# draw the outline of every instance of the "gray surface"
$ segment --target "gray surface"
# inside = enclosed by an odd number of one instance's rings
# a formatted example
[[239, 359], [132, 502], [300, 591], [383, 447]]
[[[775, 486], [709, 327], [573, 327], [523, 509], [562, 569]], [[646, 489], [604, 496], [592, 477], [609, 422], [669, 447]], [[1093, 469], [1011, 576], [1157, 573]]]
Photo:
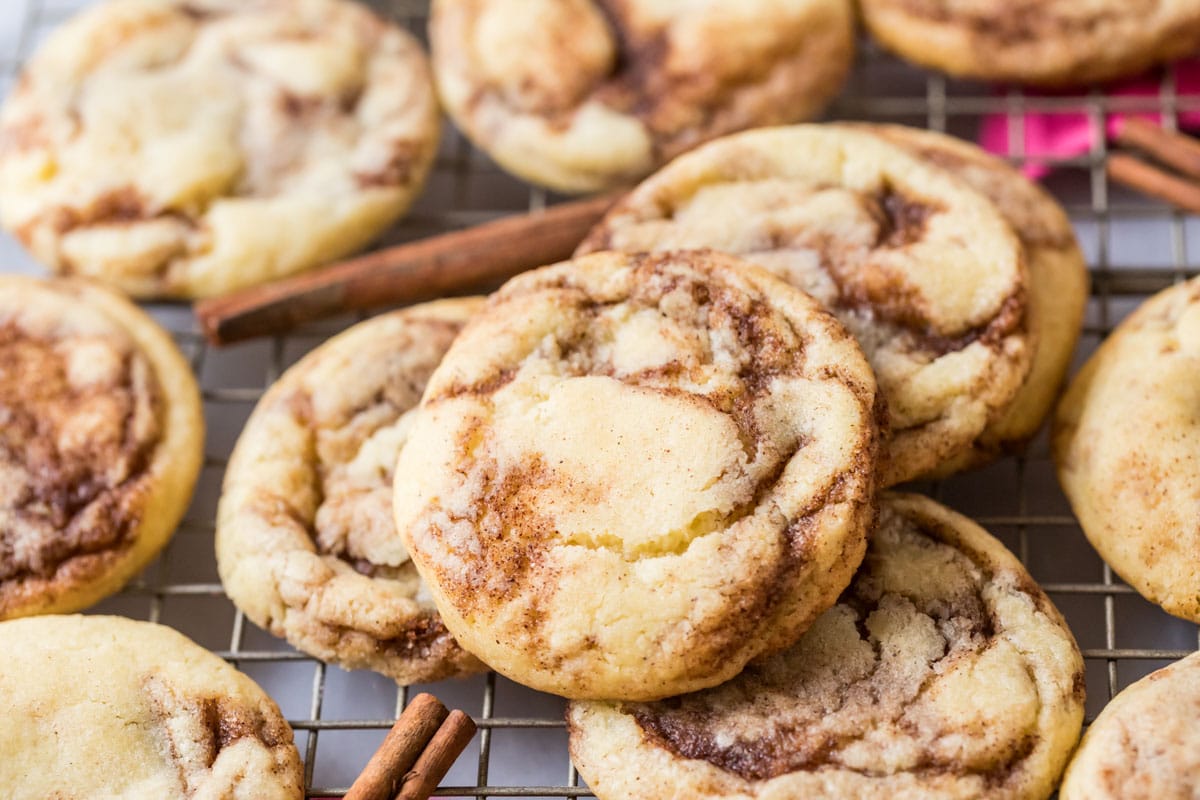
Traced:
[[[310, 797], [342, 794], [383, 736], [407, 694], [382, 677], [322, 666], [244, 621], [220, 590], [212, 550], [212, 523], [225, 459], [258, 394], [279, 372], [340, 326], [327, 322], [288, 337], [217, 350], [204, 346], [186, 306], [155, 306], [150, 309], [175, 334], [201, 380], [209, 429], [206, 465], [191, 509], [167, 551], [135, 584], [94, 610], [169, 623], [239, 666], [270, 691], [294, 726], [309, 770]], [[1066, 616], [1088, 660], [1088, 718], [1092, 719], [1114, 691], [1197, 647], [1197, 627], [1166, 615], [1117, 581], [1084, 539], [1055, 481], [1043, 433], [1025, 455], [924, 489], [954, 508], [975, 517], [1020, 556]], [[1122, 289], [1138, 279], [1156, 288], [1196, 273], [1200, 242], [1200, 222], [1108, 186], [1103, 174], [1102, 145], [1052, 174], [1047, 183], [1069, 209], [1096, 279], [1078, 363], [1141, 298]], [[568, 763], [561, 701], [490, 675], [431, 687], [447, 704], [464, 708], [480, 721], [482, 732], [455, 766], [439, 794], [542, 796], [586, 796]], [[1087, 110], [1097, 126], [1108, 108], [1155, 109], [1156, 100], [1110, 102], [1087, 95], [1046, 100], [995, 94], [980, 85], [950, 81], [907, 66], [867, 46], [848, 90], [831, 115], [921, 125], [972, 137], [982, 112], [1007, 111], [1012, 129], [1020, 130], [1022, 109]], [[411, 215], [388, 235], [390, 241], [409, 239], [548, 202], [546, 197], [500, 171], [448, 127], [431, 184]], [[7, 88], [21, 60], [51, 27], [87, 0], [3, 0], [0, 5], [0, 89]], [[36, 273], [40, 271], [11, 239], [0, 236], [0, 270]], [[375, 3], [418, 33], [423, 25], [424, 2]], [[1176, 98], [1165, 83], [1166, 110], [1200, 107], [1200, 98]]]

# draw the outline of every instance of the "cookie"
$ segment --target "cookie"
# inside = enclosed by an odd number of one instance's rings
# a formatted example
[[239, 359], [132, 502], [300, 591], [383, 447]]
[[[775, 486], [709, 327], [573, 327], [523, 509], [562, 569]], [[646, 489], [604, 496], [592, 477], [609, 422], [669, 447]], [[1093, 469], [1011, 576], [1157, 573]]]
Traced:
[[190, 368], [169, 335], [144, 312], [111, 291], [77, 280], [41, 281], [7, 274], [0, 277], [0, 490], [0, 619], [25, 615], [80, 610], [113, 593], [149, 563], [167, 542], [186, 509], [203, 459], [203, 421], [199, 391]]
[[656, 703], [572, 702], [567, 711], [571, 758], [589, 787], [600, 800], [802, 798], [909, 800], [932, 798], [1048, 798], [1079, 735], [1083, 717], [1083, 660], [1060, 614], [1012, 554], [972, 521], [922, 496], [885, 494], [865, 561], [841, 599], [791, 649], [752, 665], [724, 686]]
[[849, 0], [752, 0], [667, 4], [645, 0], [433, 0], [430, 28], [434, 70], [440, 96], [449, 114], [471, 140], [507, 170], [527, 180], [567, 193], [590, 192], [632, 183], [676, 155], [704, 141], [741, 129], [799, 121], [816, 116], [839, 90], [852, 63], [854, 51], [854, 13]]
[[606, 252], [525, 273], [506, 284], [465, 328], [431, 378], [396, 470], [396, 525], [451, 634], [493, 669], [525, 685], [569, 697], [651, 699], [713, 685], [734, 676], [751, 658], [786, 647], [838, 597], [860, 560], [874, 508], [876, 390], [870, 369], [851, 336], [810, 298], [756, 268], [722, 254], [691, 252], [635, 256]]
[[1195, 499], [1200, 493], [1200, 423], [1195, 414], [1200, 395], [1200, 281], [1194, 280], [1166, 289], [1148, 300], [1114, 330], [1071, 382], [1057, 410], [1052, 445], [1060, 482], [1089, 541], [1112, 568], [1139, 593], [1172, 614], [1200, 623], [1200, 534], [1195, 525]]
[[1186, 800], [1194, 797], [1200, 782], [1200, 736], [1197, 732], [1197, 722], [1200, 718], [1200, 654], [1194, 654], [1136, 682], [1117, 695], [1090, 726], [1067, 770], [1059, 795], [1062, 800]]
[[969, 450], [937, 467], [939, 477], [986, 463], [1019, 449], [1036, 433], [1052, 409], [1063, 383], [1080, 334], [1089, 291], [1087, 266], [1068, 217], [1054, 198], [1006, 163], [959, 139], [933, 132], [895, 125], [870, 125], [866, 129], [952, 173], [992, 201], [1011, 226], [1023, 245], [1029, 272], [1029, 290], [1027, 294], [1027, 323], [1036, 340], [1031, 369], [1015, 398], [1002, 415], [989, 423]]
[[421, 187], [435, 152], [439, 123], [431, 75], [425, 55], [414, 37], [347, 0], [109, 0], [77, 15], [52, 34], [29, 62], [0, 114], [0, 221], [42, 262], [57, 272], [97, 278], [138, 297], [200, 297], [223, 293], [298, 272], [361, 249], [403, 214]]
[[258, 403], [236, 445], [227, 470], [218, 511], [216, 548], [219, 571], [227, 594], [251, 621], [317, 658], [353, 669], [373, 669], [407, 685], [481, 670], [483, 665], [456, 645], [427, 597], [407, 553], [397, 544], [392, 512], [392, 481], [397, 455], [407, 439], [424, 385], [468, 317], [483, 304], [479, 298], [428, 303], [366, 320], [320, 346], [283, 374]]
[[630, 252], [713, 247], [764, 267], [817, 298], [840, 319], [866, 352], [888, 405], [891, 440], [886, 449], [882, 484], [892, 485], [930, 473], [947, 462], [965, 457], [988, 425], [1006, 413], [1030, 370], [1035, 342], [1027, 321], [1028, 278], [1022, 246], [1000, 213], [988, 200], [943, 170], [872, 133], [835, 126], [806, 125], [744, 132], [707, 144], [679, 158], [642, 183], [616, 205], [579, 246], [577, 253], [614, 249]]
[[1200, 49], [1200, 5], [1190, 0], [1033, 0], [879, 0], [861, 0], [862, 17], [870, 33], [886, 47], [908, 60], [961, 77], [1049, 86], [1070, 86], [1105, 81], [1141, 72], [1155, 64], [1189, 55]]
[[90, 616], [51, 616], [0, 623], [0, 650], [20, 656], [0, 661], [0, 784], [9, 800], [42, 800], [46, 798], [260, 798], [264, 800], [300, 800], [304, 795], [302, 767], [291, 730], [273, 701], [249, 678], [177, 632], [163, 626], [116, 617]]

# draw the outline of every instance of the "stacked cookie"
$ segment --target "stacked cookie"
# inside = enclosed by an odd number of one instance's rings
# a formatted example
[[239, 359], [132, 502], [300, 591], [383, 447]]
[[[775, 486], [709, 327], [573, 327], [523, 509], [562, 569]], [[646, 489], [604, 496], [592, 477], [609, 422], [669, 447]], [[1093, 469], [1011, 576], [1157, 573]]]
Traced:
[[1060, 615], [1012, 555], [970, 521], [920, 496], [877, 494], [880, 487], [985, 462], [1028, 439], [1050, 407], [1075, 342], [1087, 286], [1083, 262], [1061, 208], [1009, 167], [947, 137], [899, 128], [803, 126], [735, 134], [680, 157], [629, 194], [588, 237], [574, 260], [520, 275], [487, 299], [417, 306], [363, 323], [298, 362], [264, 397], [236, 448], [219, 513], [218, 554], [226, 588], [250, 617], [317, 657], [406, 679], [466, 673], [484, 664], [521, 683], [570, 698], [571, 752], [599, 797], [737, 797], [768, 793], [1045, 797], [1054, 789], [1082, 721], [1082, 659]]

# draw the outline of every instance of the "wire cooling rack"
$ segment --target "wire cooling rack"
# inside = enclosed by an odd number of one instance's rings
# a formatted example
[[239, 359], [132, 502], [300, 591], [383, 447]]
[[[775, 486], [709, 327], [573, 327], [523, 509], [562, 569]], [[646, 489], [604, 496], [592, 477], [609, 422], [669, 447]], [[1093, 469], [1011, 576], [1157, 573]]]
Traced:
[[[192, 506], [168, 549], [139, 579], [95, 611], [152, 620], [175, 627], [248, 673], [276, 699], [298, 735], [308, 797], [342, 796], [413, 692], [426, 688], [475, 716], [480, 731], [436, 794], [472, 797], [589, 797], [567, 758], [562, 701], [491, 675], [421, 687], [400, 688], [373, 673], [350, 673], [312, 660], [246, 622], [224, 594], [218, 581], [212, 544], [215, 509], [224, 467], [238, 432], [260, 394], [289, 364], [354, 319], [346, 318], [304, 328], [294, 334], [218, 350], [205, 346], [187, 306], [155, 305], [149, 310], [174, 334], [200, 379], [209, 429], [205, 465]], [[1198, 273], [1200, 221], [1110, 186], [1104, 172], [1106, 120], [1113, 112], [1159, 112], [1170, 127], [1181, 112], [1200, 110], [1200, 96], [1179, 96], [1169, 75], [1163, 76], [1158, 97], [1112, 99], [1096, 91], [1045, 98], [953, 80], [909, 66], [864, 42], [852, 78], [829, 117], [896, 122], [945, 131], [973, 140], [984, 115], [1001, 114], [1007, 119], [1012, 162], [1022, 165], [1026, 113], [1085, 114], [1093, 131], [1091, 151], [1079, 157], [1048, 162], [1055, 169], [1045, 183], [1068, 209], [1093, 273], [1093, 292], [1076, 367], [1114, 326], [1148, 294]], [[1120, 689], [1149, 672], [1198, 648], [1197, 626], [1170, 617], [1119, 581], [1088, 545], [1056, 483], [1044, 432], [1023, 456], [920, 489], [978, 520], [1016, 552], [1066, 616], [1087, 660], [1088, 720]], [[387, 241], [402, 241], [541, 206], [557, 199], [507, 176], [448, 125], [428, 188], [411, 214], [387, 235]], [[0, 14], [0, 90], [6, 91], [22, 63], [45, 33], [89, 0], [4, 0]], [[428, 3], [417, 0], [372, 3], [381, 12], [423, 37]], [[13, 240], [0, 236], [0, 271], [39, 272]]]

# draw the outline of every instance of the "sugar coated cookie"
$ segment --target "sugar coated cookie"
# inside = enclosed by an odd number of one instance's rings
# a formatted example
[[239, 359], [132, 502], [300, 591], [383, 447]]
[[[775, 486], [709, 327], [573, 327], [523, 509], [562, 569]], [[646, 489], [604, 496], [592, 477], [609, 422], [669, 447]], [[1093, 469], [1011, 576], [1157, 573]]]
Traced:
[[248, 677], [172, 629], [150, 623], [105, 616], [48, 616], [0, 623], [0, 649], [11, 656], [0, 662], [0, 783], [9, 800], [44, 800], [48, 798], [104, 798], [108, 800], [211, 798], [255, 798], [259, 800], [301, 800], [304, 796], [303, 771], [292, 732], [275, 703]]
[[199, 297], [222, 293], [298, 272], [364, 247], [404, 212], [423, 184], [438, 140], [438, 112], [428, 62], [415, 38], [349, 0], [107, 0], [81, 12], [53, 33], [27, 64], [0, 114], [0, 220], [39, 260], [57, 272], [97, 278], [138, 297]]
[[440, 95], [450, 115], [477, 145], [508, 170], [528, 180], [565, 192], [587, 192], [631, 183], [684, 150], [706, 140], [740, 129], [799, 121], [817, 115], [841, 87], [854, 55], [854, 11], [849, 0], [706, 0], [685, 3], [650, 0], [434, 0], [430, 28], [434, 67]]
[[874, 508], [877, 398], [872, 374], [853, 338], [810, 298], [768, 274], [722, 254], [693, 252], [637, 256], [606, 252], [526, 273], [507, 283], [465, 329], [434, 373], [395, 472], [396, 524], [449, 629], [463, 646], [502, 674], [530, 686], [570, 697], [655, 698], [720, 683], [753, 658], [789, 645], [841, 593], [861, 557]]
[[0, 619], [31, 614], [80, 610], [117, 590], [151, 561], [172, 535], [188, 504], [203, 458], [203, 422], [200, 394], [190, 367], [166, 331], [138, 308], [111, 291], [78, 280], [58, 279], [47, 282], [6, 274], [0, 282]]
[[721, 687], [653, 703], [575, 702], [567, 708], [571, 755], [583, 779], [600, 800], [737, 800], [791, 798], [885, 800], [1048, 799], [1079, 735], [1083, 717], [1084, 665], [1076, 644], [1059, 613], [1013, 555], [976, 524], [928, 499], [914, 495], [886, 495], [867, 555], [851, 586], [792, 648], [755, 664]]
[[350, 668], [371, 668], [407, 685], [482, 670], [482, 665], [454, 642], [425, 593], [407, 553], [396, 546], [392, 507], [393, 471], [427, 380], [469, 316], [483, 304], [479, 298], [433, 302], [371, 318], [325, 343], [288, 370], [263, 397], [239, 438], [225, 476], [216, 534], [218, 565], [226, 592], [252, 621], [318, 658]]
[[948, 461], [964, 458], [987, 427], [1007, 411], [1030, 370], [1035, 343], [1027, 318], [1028, 279], [1023, 248], [998, 209], [966, 183], [879, 135], [842, 126], [803, 125], [743, 132], [712, 142], [676, 159], [628, 194], [585, 239], [577, 253], [609, 249], [633, 252], [705, 247], [728, 252], [767, 269], [817, 298], [844, 323], [868, 356], [888, 405], [891, 440], [887, 447], [882, 481], [889, 486], [932, 472]]

